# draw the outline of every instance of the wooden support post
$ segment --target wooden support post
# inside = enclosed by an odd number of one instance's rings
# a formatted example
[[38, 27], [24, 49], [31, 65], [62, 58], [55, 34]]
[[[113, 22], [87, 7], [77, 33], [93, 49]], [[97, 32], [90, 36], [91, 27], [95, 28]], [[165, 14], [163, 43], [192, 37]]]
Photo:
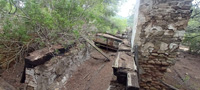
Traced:
[[109, 58], [109, 56], [108, 56], [100, 49], [95, 45], [93, 41], [91, 41], [85, 37], [86, 36], [80, 35], [92, 46], [100, 53], [106, 58], [107, 58], [108, 61], [112, 60]]

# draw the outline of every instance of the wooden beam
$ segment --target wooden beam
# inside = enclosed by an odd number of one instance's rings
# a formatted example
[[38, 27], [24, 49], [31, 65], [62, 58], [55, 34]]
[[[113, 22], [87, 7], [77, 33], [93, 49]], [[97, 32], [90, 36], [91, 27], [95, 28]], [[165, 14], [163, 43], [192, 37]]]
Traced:
[[29, 53], [29, 56], [25, 57], [25, 63], [23, 73], [21, 79], [21, 81], [19, 82], [24, 83], [26, 79], [26, 74], [25, 76], [26, 72], [26, 68], [33, 68], [39, 65], [41, 65], [50, 60], [51, 58], [60, 54], [64, 54], [64, 53], [69, 51], [70, 49], [71, 48], [75, 46], [76, 44], [75, 42], [70, 45], [66, 45], [68, 46], [66, 47], [65, 48], [60, 45], [54, 45], [49, 48], [49, 47], [44, 48], [39, 50], [37, 50], [31, 53]]
[[[138, 86], [135, 84], [138, 84], [138, 78], [136, 70], [137, 72], [137, 70], [135, 62], [133, 56], [134, 58], [134, 55], [130, 55], [128, 54], [132, 52], [118, 52], [117, 57], [114, 63], [113, 62], [113, 67], [112, 65], [114, 75], [117, 76], [117, 81], [120, 83], [125, 85], [127, 84], [127, 85], [127, 90], [133, 90], [132, 88], [137, 88], [135, 89], [134, 90], [139, 90], [137, 89], [139, 85]], [[128, 85], [127, 83], [129, 82], [129, 83]], [[132, 84], [133, 82], [133, 86]]]
[[119, 42], [122, 42], [122, 39], [121, 39], [116, 36], [110, 34], [100, 33], [95, 34], [98, 36], [103, 36], [103, 37], [115, 40]]
[[139, 84], [137, 74], [136, 72], [131, 72], [127, 74], [127, 83], [126, 90], [139, 90], [140, 86], [139, 88]]
[[108, 57], [110, 56], [108, 56], [100, 49], [94, 44], [94, 42], [85, 37], [86, 36], [80, 35], [92, 46], [101, 54], [106, 58], [107, 58], [108, 61], [112, 60]]
[[114, 62], [112, 67], [114, 68], [118, 68], [118, 65], [120, 57], [118, 56], [120, 56], [120, 52], [118, 52], [117, 55], [117, 57], [115, 61]]
[[131, 71], [136, 71], [137, 70], [134, 59], [133, 57], [135, 56], [129, 56], [129, 54], [127, 54], [131, 52], [119, 52], [118, 51], [117, 57], [112, 67], [121, 70], [119, 69], [123, 69], [123, 71], [128, 71], [126, 72]]
[[40, 59], [47, 55], [48, 54], [53, 53], [57, 50], [61, 49], [65, 49], [60, 45], [52, 45], [54, 46], [44, 48], [39, 50], [37, 50], [31, 53], [30, 52], [28, 57], [25, 58], [31, 61], [35, 61]]

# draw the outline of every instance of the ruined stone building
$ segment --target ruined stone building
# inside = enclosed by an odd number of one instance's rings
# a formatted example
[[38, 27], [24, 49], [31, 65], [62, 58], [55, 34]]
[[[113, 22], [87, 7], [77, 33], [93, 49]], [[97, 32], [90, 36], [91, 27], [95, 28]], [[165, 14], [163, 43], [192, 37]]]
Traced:
[[[192, 0], [137, 0], [137, 5], [136, 3], [135, 9], [134, 26], [133, 26], [131, 43], [132, 49], [136, 45], [138, 45], [139, 59], [139, 84], [141, 89], [150, 90], [162, 90], [166, 88], [160, 82], [163, 78], [164, 74], [168, 68], [174, 64], [176, 60], [175, 59], [178, 54], [178, 49], [184, 35], [184, 31], [187, 26], [188, 20], [190, 19], [191, 11], [190, 9], [192, 5]], [[68, 57], [61, 59], [59, 57], [55, 57], [59, 59], [53, 59], [44, 65], [33, 68], [26, 69], [26, 80], [25, 82], [36, 90], [42, 90], [54, 88], [57, 88], [63, 85], [72, 74], [73, 71], [83, 62], [88, 58], [89, 50], [90, 49], [86, 48], [79, 50], [77, 48], [73, 48], [69, 53]]]
[[135, 12], [134, 25], [132, 33], [132, 46], [137, 45], [139, 46], [139, 68], [140, 78], [139, 83], [140, 81], [140, 87], [147, 90], [161, 90], [161, 88], [164, 88], [162, 84], [161, 85], [160, 80], [162, 80], [164, 74], [169, 67], [174, 64], [176, 60], [175, 59], [178, 53], [178, 49], [181, 42], [183, 38], [185, 30], [187, 26], [188, 20], [190, 19], [191, 11], [190, 9], [192, 5], [192, 0], [137, 0], [137, 3], [135, 8]]

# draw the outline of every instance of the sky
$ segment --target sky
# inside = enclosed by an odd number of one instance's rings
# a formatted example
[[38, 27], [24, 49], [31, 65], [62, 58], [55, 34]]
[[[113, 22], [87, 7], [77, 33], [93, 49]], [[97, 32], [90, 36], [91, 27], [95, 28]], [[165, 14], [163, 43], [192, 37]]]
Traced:
[[200, 1], [200, 0], [193, 0], [193, 3], [198, 2]]
[[133, 9], [134, 5], [136, 2], [136, 0], [127, 0], [126, 2], [122, 4], [119, 8], [120, 9], [118, 13], [116, 13], [120, 16], [124, 17], [128, 17], [131, 12], [131, 9]]
[[[120, 16], [124, 17], [128, 17], [131, 12], [130, 13], [131, 9], [133, 9], [134, 6], [136, 2], [136, 0], [126, 0], [128, 1], [124, 3], [120, 6], [119, 7], [120, 10], [119, 11], [117, 14]], [[193, 3], [194, 5], [195, 2], [199, 2], [200, 0], [194, 0]]]

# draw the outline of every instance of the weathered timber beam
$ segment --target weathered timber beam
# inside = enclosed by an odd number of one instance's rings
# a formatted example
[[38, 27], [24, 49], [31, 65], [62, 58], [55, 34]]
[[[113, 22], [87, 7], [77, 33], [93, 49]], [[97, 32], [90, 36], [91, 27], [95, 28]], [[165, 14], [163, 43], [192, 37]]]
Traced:
[[[25, 57], [25, 62], [24, 69], [22, 74], [21, 81], [19, 82], [24, 83], [26, 79], [26, 74], [25, 76], [26, 72], [26, 68], [33, 68], [39, 65], [41, 65], [45, 63], [47, 61], [48, 61], [53, 57], [59, 54], [62, 54], [70, 50], [70, 48], [71, 48], [75, 45], [76, 45], [75, 41], [73, 44], [69, 45], [68, 44], [66, 48], [65, 46], [65, 48], [60, 45], [55, 45], [49, 48], [49, 47], [44, 48], [40, 50], [37, 50], [31, 53], [29, 53], [29, 56]], [[60, 52], [55, 52], [58, 51]]]
[[100, 53], [106, 58], [107, 58], [108, 61], [112, 60], [109, 58], [109, 56], [108, 56], [100, 49], [95, 45], [93, 41], [91, 41], [87, 38], [85, 36], [81, 35], [88, 43], [92, 46]]
[[110, 34], [100, 33], [95, 34], [98, 36], [104, 36], [102, 37], [107, 38], [115, 40], [119, 42], [122, 42], [124, 40], [120, 38], [119, 38], [116, 36]]
[[140, 86], [139, 87], [138, 77], [136, 72], [131, 72], [127, 74], [127, 83], [126, 90], [139, 90]]

